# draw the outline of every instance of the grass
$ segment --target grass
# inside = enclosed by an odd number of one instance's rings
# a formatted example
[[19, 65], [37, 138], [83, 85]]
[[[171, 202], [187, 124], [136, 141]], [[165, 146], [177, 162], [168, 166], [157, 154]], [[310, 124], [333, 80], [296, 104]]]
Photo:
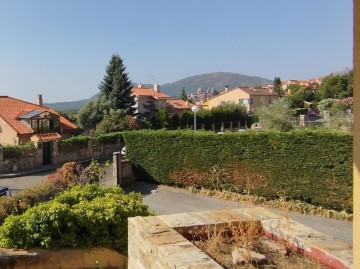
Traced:
[[297, 200], [288, 200], [285, 196], [281, 196], [277, 199], [271, 200], [266, 200], [265, 198], [249, 194], [241, 194], [228, 191], [208, 190], [210, 189], [201, 188], [187, 187], [186, 189], [191, 192], [213, 197], [221, 199], [229, 200], [237, 202], [248, 202], [252, 204], [265, 206], [282, 210], [314, 215], [341, 220], [352, 221], [353, 217], [353, 214], [348, 213], [345, 211], [340, 211], [332, 210], [310, 204]]
[[[309, 259], [293, 251], [287, 242], [280, 243], [265, 237], [262, 228], [261, 223], [257, 221], [246, 221], [248, 222], [231, 223], [223, 225], [218, 225], [199, 227], [189, 231], [192, 243], [212, 257], [218, 263], [225, 268], [285, 268], [316, 269], [324, 268], [320, 264]], [[254, 252], [265, 256], [265, 260], [258, 262], [252, 258]]]

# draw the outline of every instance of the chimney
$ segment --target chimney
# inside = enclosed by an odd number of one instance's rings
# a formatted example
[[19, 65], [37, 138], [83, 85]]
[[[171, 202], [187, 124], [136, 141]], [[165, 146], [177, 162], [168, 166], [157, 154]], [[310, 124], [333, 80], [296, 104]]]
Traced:
[[269, 92], [271, 95], [274, 91], [273, 90], [273, 88], [269, 88]]
[[142, 88], [142, 84], [140, 84], [142, 83], [138, 84], [137, 88]]
[[186, 102], [186, 106], [189, 106], [189, 102], [187, 98]]
[[228, 85], [225, 85], [224, 92], [228, 92]]
[[43, 105], [42, 95], [40, 94], [39, 93], [37, 101], [37, 105], [42, 107]]
[[156, 85], [155, 83], [153, 87], [155, 92], [160, 92], [160, 85], [156, 83]]

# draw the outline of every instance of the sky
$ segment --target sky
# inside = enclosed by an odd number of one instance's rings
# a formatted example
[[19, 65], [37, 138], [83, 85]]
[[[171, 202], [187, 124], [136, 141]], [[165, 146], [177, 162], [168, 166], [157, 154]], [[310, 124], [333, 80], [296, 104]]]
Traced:
[[171, 83], [189, 76], [221, 71], [273, 79], [276, 75], [283, 80], [292, 79], [305, 79], [325, 75], [343, 68], [352, 68], [353, 40], [353, 0], [168, 0], [31, 0], [0, 0], [0, 95], [5, 95], [35, 103], [38, 94], [42, 94], [45, 102], [57, 102], [72, 101], [89, 98], [99, 92], [98, 86], [102, 79], [112, 54], [119, 54], [123, 61], [130, 79], [137, 83]]

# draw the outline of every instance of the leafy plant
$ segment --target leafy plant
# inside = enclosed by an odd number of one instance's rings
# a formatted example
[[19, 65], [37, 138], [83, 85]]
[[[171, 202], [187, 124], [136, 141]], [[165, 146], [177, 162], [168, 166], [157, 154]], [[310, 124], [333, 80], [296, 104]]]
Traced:
[[[227, 133], [220, 135], [203, 131], [145, 131], [124, 132], [128, 158], [132, 161], [137, 176], [146, 179], [154, 180], [164, 184], [178, 184], [184, 186], [190, 184], [196, 188], [206, 187], [221, 190], [228, 190], [246, 193], [250, 190], [251, 194], [270, 199], [277, 198], [285, 193], [289, 199], [298, 200], [328, 209], [352, 211], [352, 135], [348, 133], [321, 130], [299, 130], [288, 132], [255, 132]], [[215, 171], [211, 174], [213, 167], [219, 168]]]
[[58, 196], [52, 201], [38, 205], [29, 209], [23, 214], [19, 216], [9, 216], [0, 228], [0, 246], [10, 248], [28, 248], [33, 247], [54, 248], [63, 246], [66, 247], [74, 247], [87, 248], [99, 246], [113, 248], [125, 253], [127, 248], [127, 217], [144, 216], [149, 215], [148, 207], [142, 204], [142, 198], [140, 194], [133, 193], [125, 194], [120, 188], [116, 187], [101, 188], [95, 185], [88, 185], [82, 187], [76, 186]]
[[22, 145], [6, 145], [2, 146], [3, 148], [3, 157], [6, 158], [15, 158], [17, 157], [31, 155], [36, 153], [36, 148], [33, 142], [28, 142]]

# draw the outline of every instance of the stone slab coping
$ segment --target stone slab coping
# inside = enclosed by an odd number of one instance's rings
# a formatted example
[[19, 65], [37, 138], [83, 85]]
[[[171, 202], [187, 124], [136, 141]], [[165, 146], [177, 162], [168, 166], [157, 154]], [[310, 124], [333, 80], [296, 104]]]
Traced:
[[196, 212], [146, 217], [138, 217], [130, 218], [129, 222], [136, 227], [141, 227], [139, 231], [142, 237], [150, 241], [149, 248], [149, 252], [165, 257], [170, 268], [223, 268], [196, 247], [180, 234], [196, 227], [210, 225], [227, 224], [248, 221], [259, 221], [261, 224], [266, 236], [278, 240], [285, 242], [294, 249], [320, 262], [329, 268], [353, 268], [353, 259], [352, 246], [345, 242], [336, 240], [331, 237], [290, 219], [288, 217], [276, 214], [261, 207], [250, 207], [246, 208]]

